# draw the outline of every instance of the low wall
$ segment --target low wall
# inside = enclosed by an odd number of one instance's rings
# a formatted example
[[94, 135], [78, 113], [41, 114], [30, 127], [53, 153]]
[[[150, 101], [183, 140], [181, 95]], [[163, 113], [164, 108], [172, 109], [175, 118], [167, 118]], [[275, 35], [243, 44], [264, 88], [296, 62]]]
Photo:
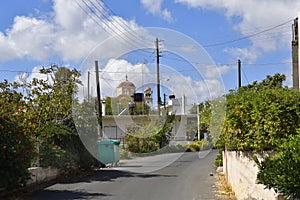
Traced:
[[258, 169], [257, 165], [253, 160], [253, 156], [257, 156], [260, 161], [264, 159], [264, 157], [271, 155], [270, 153], [256, 154], [250, 152], [246, 152], [224, 151], [223, 154], [223, 169], [226, 176], [227, 182], [231, 185], [237, 199], [240, 200], [250, 199], [263, 200], [276, 200], [280, 198], [273, 189], [269, 190], [270, 189], [264, 189], [265, 186], [261, 184], [256, 184]]
[[38, 167], [33, 167], [28, 169], [31, 174], [31, 178], [32, 179], [28, 180], [27, 185], [39, 184], [40, 183], [52, 180], [56, 178], [60, 175], [60, 170], [59, 170], [55, 168], [50, 167], [46, 168]]

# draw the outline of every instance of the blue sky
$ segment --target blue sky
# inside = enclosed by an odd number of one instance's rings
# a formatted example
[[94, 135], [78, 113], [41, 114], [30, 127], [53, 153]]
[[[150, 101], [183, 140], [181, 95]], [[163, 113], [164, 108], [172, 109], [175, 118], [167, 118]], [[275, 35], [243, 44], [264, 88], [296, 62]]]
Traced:
[[[288, 80], [286, 84], [291, 85], [291, 54], [292, 20], [297, 16], [297, 12], [300, 8], [300, 2], [293, 0], [248, 0], [244, 1], [232, 0], [133, 0], [129, 1], [111, 0], [100, 1], [94, 0], [26, 0], [11, 0], [0, 2], [0, 81], [7, 79], [11, 81], [18, 80], [21, 73], [29, 82], [32, 77], [37, 76], [38, 68], [42, 66], [47, 66], [54, 63], [72, 68], [76, 67], [82, 71], [84, 81], [86, 81], [86, 71], [93, 69], [87, 58], [91, 58], [92, 52], [100, 46], [108, 52], [120, 50], [112, 49], [111, 44], [103, 42], [111, 36], [122, 32], [122, 29], [133, 30], [129, 36], [150, 27], [175, 31], [173, 35], [177, 37], [177, 33], [183, 34], [186, 38], [181, 41], [171, 40], [167, 36], [160, 42], [162, 51], [160, 60], [164, 70], [170, 70], [170, 74], [160, 77], [166, 88], [177, 91], [180, 95], [188, 93], [179, 87], [185, 82], [189, 84], [190, 88], [201, 87], [207, 87], [205, 89], [193, 92], [198, 96], [202, 96], [206, 93], [222, 93], [221, 85], [225, 87], [225, 92], [237, 86], [237, 60], [242, 59], [242, 81], [243, 85], [262, 79], [277, 72], [286, 74]], [[121, 81], [125, 79], [125, 74], [140, 87], [144, 82], [154, 83], [154, 76], [147, 81], [146, 72], [142, 77], [143, 83], [138, 83], [137, 74], [132, 72], [141, 70], [155, 73], [155, 66], [154, 41], [157, 36], [155, 31], [150, 31], [150, 43], [146, 45], [148, 49], [134, 51], [125, 55], [115, 54], [110, 58], [107, 54], [99, 66], [104, 71], [110, 71], [110, 75], [102, 73], [104, 89], [107, 93]], [[216, 65], [209, 71], [205, 71], [209, 76], [200, 74], [201, 78], [197, 77], [191, 67], [194, 63], [186, 63], [182, 57], [171, 53], [178, 46], [194, 49], [203, 47], [207, 54]], [[126, 36], [118, 39], [120, 47], [135, 43]], [[193, 47], [187, 44], [191, 39], [198, 44]], [[215, 81], [212, 77], [216, 69], [219, 74]], [[101, 61], [103, 52], [95, 57]], [[195, 54], [193, 59], [202, 61]], [[205, 82], [207, 76], [212, 79]], [[180, 82], [179, 75], [184, 80]], [[108, 66], [107, 62], [114, 63]], [[197, 65], [196, 67], [209, 67]], [[179, 88], [174, 88], [175, 83]], [[168, 81], [172, 86], [167, 85]]]

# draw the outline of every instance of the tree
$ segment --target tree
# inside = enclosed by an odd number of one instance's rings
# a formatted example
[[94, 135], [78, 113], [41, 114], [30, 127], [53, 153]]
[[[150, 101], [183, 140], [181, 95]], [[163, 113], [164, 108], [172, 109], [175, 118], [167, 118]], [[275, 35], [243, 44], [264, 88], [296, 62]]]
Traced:
[[105, 111], [106, 113], [104, 114], [108, 115], [112, 115], [113, 114], [112, 109], [112, 102], [111, 97], [106, 97], [105, 102]]
[[[197, 114], [197, 106], [199, 107], [200, 125], [200, 132], [207, 132], [209, 129], [210, 124], [211, 120], [211, 112], [212, 114], [211, 106], [212, 100], [208, 100], [203, 103], [198, 104], [200, 105], [195, 105], [191, 108], [190, 113], [193, 114]], [[187, 132], [190, 133], [197, 133], [198, 131], [198, 124], [197, 120], [188, 121], [188, 123], [186, 127]], [[202, 139], [202, 136], [201, 137]]]
[[168, 144], [170, 139], [172, 128], [173, 121], [175, 120], [175, 115], [166, 115], [168, 116], [160, 117], [158, 119], [150, 121], [146, 124], [145, 125], [141, 125], [141, 127], [133, 127], [129, 128], [125, 138], [127, 147], [128, 150], [134, 153], [148, 153], [156, 151]]
[[27, 100], [34, 106], [36, 111], [39, 115], [39, 120], [42, 125], [40, 129], [41, 133], [47, 133], [48, 137], [46, 138], [41, 135], [38, 138], [40, 145], [40, 159], [41, 157], [40, 165], [44, 167], [52, 166], [67, 170], [77, 166], [91, 166], [91, 157], [86, 150], [83, 145], [76, 130], [74, 121], [73, 120], [72, 110], [73, 104], [78, 104], [78, 100], [74, 98], [74, 94], [79, 90], [77, 85], [82, 83], [79, 80], [80, 73], [75, 69], [71, 70], [64, 67], [58, 67], [57, 65], [53, 65], [48, 68], [41, 69], [40, 73], [44, 74], [48, 77], [46, 80], [42, 79], [34, 79], [29, 83], [26, 84], [27, 90]]
[[300, 174], [300, 145], [299, 147], [300, 139], [300, 134], [288, 137], [280, 146], [277, 153], [274, 157], [269, 157], [260, 163], [256, 157], [255, 160], [258, 165], [259, 171], [257, 175], [258, 183], [263, 184], [269, 189], [273, 188], [276, 191], [286, 195], [290, 199], [300, 199], [300, 184], [299, 180]]
[[34, 111], [30, 105], [25, 102], [21, 93], [14, 91], [18, 87], [18, 83], [9, 83], [5, 81], [0, 84], [0, 140], [0, 187], [4, 187], [9, 190], [20, 187], [25, 185], [30, 176], [28, 169], [35, 160], [37, 153], [37, 143], [36, 138], [39, 133], [39, 129], [40, 125], [37, 114]]
[[255, 151], [274, 150], [281, 142], [282, 138], [285, 138], [296, 133], [296, 129], [299, 128], [300, 120], [300, 93], [282, 86], [282, 82], [286, 76], [275, 74], [273, 78], [269, 76], [260, 83], [255, 82], [251, 85], [241, 88], [226, 95], [227, 99], [226, 120], [219, 142], [219, 146], [225, 147], [229, 150]]
[[255, 81], [251, 84], [249, 84], [246, 86], [241, 87], [240, 90], [249, 90], [249, 89], [257, 91], [267, 88], [271, 88], [274, 89], [279, 88], [283, 88], [283, 83], [286, 79], [286, 75], [277, 73], [272, 76], [268, 75], [267, 76], [267, 77], [259, 83], [256, 81]]

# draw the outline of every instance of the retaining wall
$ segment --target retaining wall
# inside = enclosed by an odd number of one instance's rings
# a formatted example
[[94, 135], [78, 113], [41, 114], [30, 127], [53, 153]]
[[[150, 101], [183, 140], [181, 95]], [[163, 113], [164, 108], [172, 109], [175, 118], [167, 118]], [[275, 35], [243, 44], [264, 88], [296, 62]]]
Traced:
[[60, 175], [61, 172], [58, 169], [50, 167], [46, 168], [38, 167], [33, 167], [28, 169], [31, 174], [31, 178], [32, 179], [28, 180], [27, 185], [39, 184], [40, 183], [52, 180], [56, 178]]
[[270, 189], [264, 189], [265, 186], [261, 184], [256, 184], [256, 180], [257, 174], [259, 170], [256, 164], [253, 160], [253, 156], [257, 156], [260, 161], [264, 159], [264, 157], [275, 154], [266, 152], [259, 154], [255, 154], [251, 152], [244, 152], [228, 151], [224, 151], [223, 154], [223, 170], [226, 175], [227, 182], [231, 185], [237, 199], [240, 200], [250, 199], [263, 200], [276, 200], [281, 198], [273, 189], [269, 190]]

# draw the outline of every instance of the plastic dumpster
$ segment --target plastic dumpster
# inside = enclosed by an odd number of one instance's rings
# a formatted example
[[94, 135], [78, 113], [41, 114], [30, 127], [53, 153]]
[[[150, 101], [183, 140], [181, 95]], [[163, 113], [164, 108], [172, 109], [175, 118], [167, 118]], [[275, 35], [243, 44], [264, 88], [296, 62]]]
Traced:
[[108, 164], [117, 165], [120, 159], [120, 154], [119, 149], [120, 141], [118, 140], [104, 140], [100, 141], [97, 141], [98, 153], [98, 158], [102, 164]]

